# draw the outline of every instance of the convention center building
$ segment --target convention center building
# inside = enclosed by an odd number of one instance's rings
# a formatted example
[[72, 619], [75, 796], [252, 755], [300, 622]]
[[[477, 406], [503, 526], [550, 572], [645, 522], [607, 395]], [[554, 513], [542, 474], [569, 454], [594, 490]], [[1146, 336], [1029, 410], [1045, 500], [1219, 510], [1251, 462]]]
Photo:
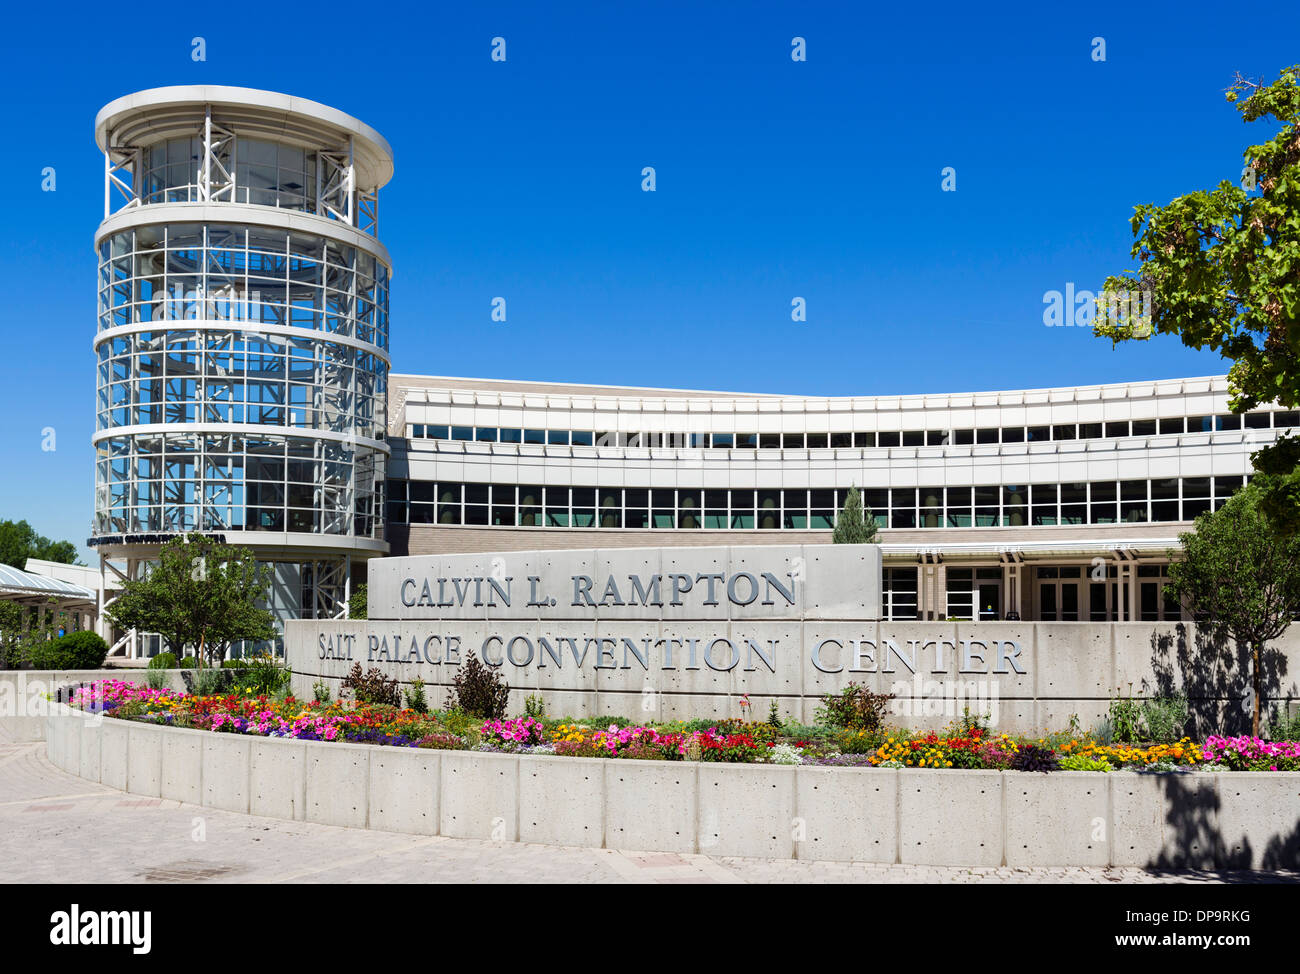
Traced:
[[[278, 93], [216, 86], [179, 86], [128, 94], [100, 110], [94, 134], [104, 157], [104, 216], [94, 238], [98, 278], [96, 451], [93, 545], [99, 556], [98, 615], [124, 579], [137, 578], [165, 540], [195, 530], [250, 549], [274, 570], [272, 608], [280, 618], [342, 618], [369, 559], [386, 555], [567, 548], [826, 543], [850, 487], [857, 487], [878, 526], [884, 561], [884, 613], [890, 619], [1167, 620], [1179, 611], [1160, 597], [1170, 552], [1197, 514], [1220, 506], [1250, 473], [1250, 454], [1300, 422], [1296, 412], [1266, 408], [1234, 416], [1222, 376], [1016, 391], [835, 398], [390, 375], [389, 296], [394, 264], [378, 235], [378, 193], [394, 173], [393, 151], [375, 129], [326, 105]], [[125, 633], [113, 651], [147, 655], [151, 645]]]

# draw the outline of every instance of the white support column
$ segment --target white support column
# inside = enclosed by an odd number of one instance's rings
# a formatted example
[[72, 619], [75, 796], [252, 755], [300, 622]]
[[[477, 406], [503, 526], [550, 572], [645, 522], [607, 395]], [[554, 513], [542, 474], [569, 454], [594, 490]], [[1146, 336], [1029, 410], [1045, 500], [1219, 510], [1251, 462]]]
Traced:
[[212, 156], [213, 156], [211, 106], [205, 106], [204, 132], [203, 139], [203, 159], [199, 182], [199, 202], [209, 202], [211, 198]]
[[357, 212], [356, 186], [354, 152], [355, 148], [355, 138], [350, 136], [348, 143], [348, 162], [346, 176], [346, 188], [348, 211], [348, 223], [354, 227], [358, 225]]
[[1021, 610], [1021, 563], [1015, 560], [1015, 555], [1011, 554], [1005, 557], [1012, 560], [1004, 561], [1002, 567], [1002, 601], [1001, 618], [1006, 620], [1013, 611], [1023, 619], [1024, 614]]

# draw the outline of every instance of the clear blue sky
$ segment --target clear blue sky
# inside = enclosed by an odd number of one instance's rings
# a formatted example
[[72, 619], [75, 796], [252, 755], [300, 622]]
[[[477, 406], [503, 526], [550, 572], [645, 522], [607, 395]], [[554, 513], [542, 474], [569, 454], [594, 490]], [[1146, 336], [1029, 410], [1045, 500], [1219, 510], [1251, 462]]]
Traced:
[[[396, 178], [381, 195], [380, 234], [395, 259], [391, 344], [396, 372], [833, 395], [1005, 389], [1221, 373], [1226, 365], [1168, 339], [1115, 350], [1083, 329], [1042, 325], [1045, 291], [1097, 287], [1107, 274], [1129, 268], [1131, 208], [1239, 177], [1243, 148], [1262, 139], [1222, 98], [1235, 70], [1269, 77], [1300, 58], [1300, 9], [1283, 3], [1261, 20], [1214, 4], [1029, 4], [1009, 12], [982, 5], [667, 4], [361, 5], [319, 3], [205, 9], [22, 5], [6, 12], [3, 71], [5, 223], [0, 278], [6, 298], [0, 325], [0, 518], [26, 518], [44, 534], [84, 543], [93, 509], [94, 231], [102, 216], [102, 159], [93, 142], [93, 116], [104, 103], [134, 90], [183, 82], [244, 85], [306, 96], [354, 114], [381, 131], [396, 150]], [[490, 321], [490, 300], [506, 297], [508, 321]], [[641, 192], [642, 167], [656, 167], [657, 192]], [[790, 321], [792, 297], [806, 298], [807, 322]], [[40, 191], [42, 167], [56, 167], [57, 191]], [[807, 62], [790, 60], [793, 36], [806, 37]], [[492, 37], [506, 38], [506, 63], [489, 59]], [[957, 192], [940, 191], [943, 167], [956, 168]], [[192, 62], [190, 39], [204, 36], [208, 60]], [[1091, 60], [1093, 37], [1106, 39], [1106, 62]], [[41, 451], [42, 428], [55, 428], [56, 450]]]

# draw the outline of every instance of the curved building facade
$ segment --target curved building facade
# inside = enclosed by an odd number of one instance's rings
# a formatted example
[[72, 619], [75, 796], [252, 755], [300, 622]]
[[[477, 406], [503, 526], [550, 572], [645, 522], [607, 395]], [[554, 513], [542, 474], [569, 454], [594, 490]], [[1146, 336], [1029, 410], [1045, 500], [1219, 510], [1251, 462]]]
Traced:
[[628, 546], [827, 543], [850, 486], [859, 487], [879, 526], [883, 549], [885, 612], [890, 618], [1159, 621], [1180, 616], [1162, 597], [1170, 551], [1198, 514], [1220, 506], [1251, 474], [1250, 454], [1300, 422], [1297, 412], [1268, 408], [1234, 416], [1223, 377], [1002, 392], [855, 398], [796, 397], [393, 375], [388, 533], [396, 554]]
[[378, 191], [393, 176], [393, 154], [381, 135], [358, 120], [318, 103], [277, 93], [213, 86], [185, 86], [142, 91], [111, 102], [96, 116], [96, 139], [105, 157], [105, 213], [95, 236], [98, 270], [96, 458], [94, 537], [105, 576], [134, 577], [166, 538], [192, 531], [221, 536], [274, 566], [272, 608], [280, 618], [326, 618], [344, 615], [354, 563], [388, 552], [383, 533], [391, 259], [377, 236]]

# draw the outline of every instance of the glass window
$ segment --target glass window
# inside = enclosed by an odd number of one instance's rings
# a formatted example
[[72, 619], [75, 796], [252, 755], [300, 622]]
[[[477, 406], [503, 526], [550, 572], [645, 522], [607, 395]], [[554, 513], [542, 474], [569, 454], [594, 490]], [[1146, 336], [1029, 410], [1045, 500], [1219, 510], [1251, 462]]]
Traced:
[[1024, 427], [1008, 427], [1002, 429], [1002, 443], [1017, 443], [1025, 441], [1026, 431]]
[[1075, 424], [1060, 424], [1052, 426], [1052, 439], [1058, 441], [1075, 439], [1077, 430]]
[[937, 487], [925, 487], [919, 489], [919, 514], [917, 522], [917, 526], [924, 528], [938, 528], [943, 526], [943, 488]]
[[737, 433], [735, 436], [735, 446], [739, 449], [755, 449], [758, 445], [758, 435], [754, 433]]
[[1107, 438], [1125, 437], [1129, 435], [1129, 425], [1128, 421], [1109, 421], [1105, 423], [1105, 434]]
[[527, 429], [524, 432], [524, 442], [530, 444], [545, 444], [546, 440], [546, 434], [545, 430]]
[[850, 432], [838, 432], [830, 434], [830, 444], [831, 448], [852, 448], [854, 444], [853, 441], [853, 434]]
[[882, 448], [896, 447], [900, 445], [901, 441], [901, 434], [897, 431], [880, 431], [877, 435], [878, 446]]
[[1030, 489], [1031, 503], [1031, 523], [1035, 525], [1055, 525], [1057, 521], [1057, 506], [1058, 488], [1054, 483], [1044, 485], [1031, 485]]
[[924, 431], [904, 431], [902, 434], [902, 445], [905, 447], [915, 447], [924, 445], [925, 439]]
[[853, 434], [854, 439], [853, 444], [855, 448], [876, 448], [876, 436], [875, 432], [869, 431], [858, 431]]
[[1229, 431], [1240, 430], [1242, 427], [1242, 416], [1235, 414], [1228, 414], [1215, 416], [1215, 425], [1216, 431]]
[[890, 490], [890, 527], [895, 528], [914, 528], [918, 526], [916, 513], [917, 493], [916, 488], [896, 488]]
[[954, 431], [954, 442], [958, 445], [970, 445], [974, 443], [975, 430], [971, 429], [959, 429]]
[[1023, 486], [1008, 485], [1003, 487], [1003, 523], [1008, 526], [1022, 526], [1028, 523], [1029, 514], [1028, 505], [1028, 489]]
[[[946, 499], [946, 524], [950, 527], [968, 527], [972, 525], [972, 516], [971, 501], [972, 487], [950, 487], [945, 489]], [[937, 502], [937, 498], [927, 490], [922, 490], [922, 526], [938, 526], [938, 522], [931, 524], [927, 518], [929, 512], [927, 508], [935, 506], [927, 501]]]
[[1032, 442], [1038, 442], [1050, 440], [1050, 428], [1046, 426], [1032, 426], [1027, 428], [1027, 439]]
[[1159, 420], [1159, 429], [1160, 435], [1182, 434], [1185, 430], [1183, 417], [1166, 417]]
[[504, 443], [518, 443], [522, 442], [522, 431], [519, 429], [500, 429], [500, 441]]
[[1117, 523], [1118, 515], [1118, 509], [1117, 505], [1118, 493], [1116, 482], [1110, 481], [1094, 482], [1090, 484], [1091, 501], [1089, 523], [1100, 524], [1108, 524]]
[[1136, 420], [1132, 421], [1132, 436], [1152, 436], [1157, 434], [1157, 421], [1153, 419], [1149, 420]]
[[1078, 435], [1080, 439], [1093, 439], [1102, 437], [1102, 423], [1084, 423], [1079, 425], [1079, 433]]
[[796, 448], [797, 449], [804, 447], [804, 433], [784, 433], [782, 436], [782, 447], [786, 449]]
[[759, 447], [765, 449], [781, 447], [781, 434], [777, 433], [761, 433], [759, 436]]
[[999, 428], [981, 428], [976, 431], [976, 442], [980, 444], [994, 444], [999, 442]]
[[573, 446], [584, 446], [589, 447], [594, 445], [594, 440], [593, 431], [573, 431], [571, 441]]

